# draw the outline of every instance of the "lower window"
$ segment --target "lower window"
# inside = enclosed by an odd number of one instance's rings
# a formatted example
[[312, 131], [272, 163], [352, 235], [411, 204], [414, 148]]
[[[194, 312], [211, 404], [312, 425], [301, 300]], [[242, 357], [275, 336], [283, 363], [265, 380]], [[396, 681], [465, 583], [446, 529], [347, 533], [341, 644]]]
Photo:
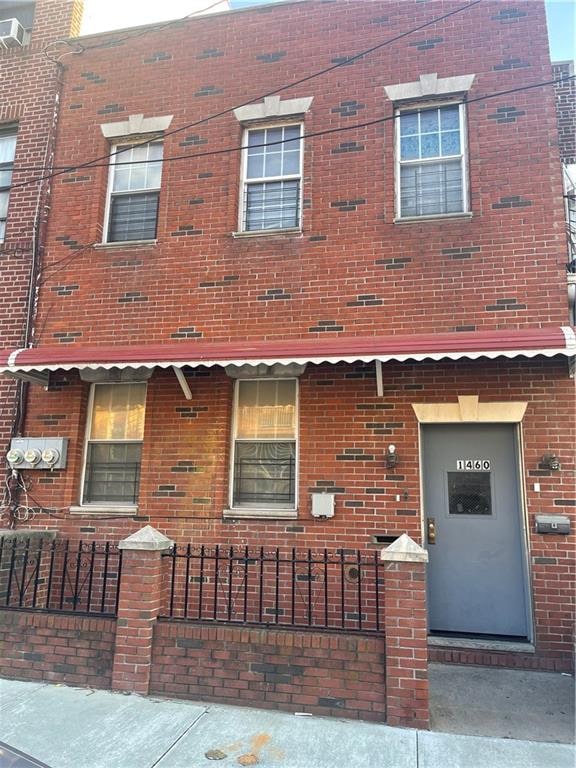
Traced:
[[292, 379], [282, 380], [262, 379], [258, 380], [240, 380], [236, 383], [233, 457], [232, 506], [268, 509], [281, 508], [296, 508], [296, 434], [297, 412], [297, 381]]
[[82, 504], [135, 504], [138, 497], [145, 410], [146, 383], [119, 383], [115, 384], [93, 384], [91, 392], [83, 482]]

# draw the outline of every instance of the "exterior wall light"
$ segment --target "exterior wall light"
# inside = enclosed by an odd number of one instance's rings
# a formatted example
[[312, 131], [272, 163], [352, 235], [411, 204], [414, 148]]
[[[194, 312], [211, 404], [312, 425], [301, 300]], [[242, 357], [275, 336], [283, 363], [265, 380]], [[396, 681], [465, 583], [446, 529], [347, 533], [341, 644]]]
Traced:
[[396, 452], [396, 446], [392, 444], [388, 446], [386, 454], [386, 468], [393, 468], [397, 466], [398, 460], [398, 455]]
[[540, 464], [541, 467], [552, 471], [557, 471], [561, 469], [560, 463], [556, 455], [551, 453], [546, 453], [542, 458]]

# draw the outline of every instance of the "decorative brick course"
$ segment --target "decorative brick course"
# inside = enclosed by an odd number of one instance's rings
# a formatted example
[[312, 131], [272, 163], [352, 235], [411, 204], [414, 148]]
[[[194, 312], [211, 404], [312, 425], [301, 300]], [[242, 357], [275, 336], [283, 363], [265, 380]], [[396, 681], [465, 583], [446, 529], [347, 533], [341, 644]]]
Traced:
[[518, 117], [526, 115], [526, 110], [521, 110], [513, 106], [503, 106], [497, 108], [496, 111], [487, 115], [488, 119], [495, 120], [498, 124], [511, 123], [516, 123]]
[[275, 52], [260, 54], [256, 55], [256, 60], [265, 63], [274, 63], [279, 61], [287, 55], [287, 51], [273, 51]]
[[359, 111], [366, 109], [366, 105], [355, 100], [348, 100], [340, 102], [339, 106], [330, 109], [333, 114], [340, 114], [341, 117], [352, 117], [357, 115]]
[[178, 623], [162, 620], [155, 626], [153, 660], [150, 693], [240, 705], [378, 721], [384, 721], [386, 708], [384, 646], [384, 638], [347, 634], [332, 634], [318, 631], [276, 630], [272, 628], [215, 627]]
[[0, 610], [0, 645], [2, 649], [0, 656], [0, 676], [13, 679], [42, 681], [103, 689], [110, 688], [116, 623], [114, 619], [86, 617], [6, 610]]
[[510, 58], [506, 59], [500, 63], [493, 66], [493, 71], [502, 71], [513, 70], [530, 67], [532, 65], [528, 62], [524, 61], [520, 58]]
[[415, 41], [410, 41], [408, 45], [415, 47], [419, 51], [425, 51], [433, 49], [444, 41], [444, 37], [434, 37]]

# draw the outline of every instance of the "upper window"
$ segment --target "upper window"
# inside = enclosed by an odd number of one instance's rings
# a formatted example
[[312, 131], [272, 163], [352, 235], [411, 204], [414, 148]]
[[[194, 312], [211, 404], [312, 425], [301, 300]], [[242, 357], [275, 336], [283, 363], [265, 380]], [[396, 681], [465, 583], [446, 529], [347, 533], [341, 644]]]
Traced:
[[232, 507], [277, 508], [295, 508], [296, 486], [297, 381], [293, 379], [261, 379], [257, 380], [240, 380], [236, 382], [235, 405], [235, 422], [233, 454]]
[[241, 231], [253, 231], [300, 228], [301, 219], [302, 133], [302, 126], [298, 124], [246, 130], [245, 134], [243, 160], [243, 175], [241, 217]]
[[141, 146], [123, 145], [116, 145], [113, 149], [114, 154], [111, 161], [107, 207], [106, 242], [114, 242], [141, 240], [156, 239], [159, 197], [161, 181], [163, 146], [162, 141], [155, 141]]
[[9, 199], [16, 145], [16, 131], [9, 132], [0, 134], [0, 242], [4, 242]]
[[449, 104], [444, 106], [429, 108], [400, 110], [397, 115], [397, 184], [398, 214], [400, 218], [432, 216], [466, 212], [468, 208], [466, 181], [466, 160], [463, 104]]
[[109, 383], [92, 385], [88, 424], [82, 499], [84, 504], [104, 503], [135, 504], [137, 500], [140, 475], [141, 453], [144, 429], [146, 383]]

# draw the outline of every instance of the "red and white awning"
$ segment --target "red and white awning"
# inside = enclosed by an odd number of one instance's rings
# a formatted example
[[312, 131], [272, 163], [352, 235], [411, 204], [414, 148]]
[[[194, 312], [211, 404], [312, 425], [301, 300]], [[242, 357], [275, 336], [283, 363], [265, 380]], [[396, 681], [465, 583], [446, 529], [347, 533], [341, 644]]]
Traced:
[[75, 344], [0, 350], [0, 372], [23, 378], [41, 380], [48, 372], [60, 370], [138, 369], [228, 366], [321, 363], [337, 363], [405, 361], [437, 361], [441, 360], [551, 357], [558, 355], [576, 357], [576, 334], [570, 326], [516, 330], [376, 336], [342, 336], [327, 338], [262, 341], [215, 342], [196, 340], [169, 343], [114, 345], [91, 345]]

